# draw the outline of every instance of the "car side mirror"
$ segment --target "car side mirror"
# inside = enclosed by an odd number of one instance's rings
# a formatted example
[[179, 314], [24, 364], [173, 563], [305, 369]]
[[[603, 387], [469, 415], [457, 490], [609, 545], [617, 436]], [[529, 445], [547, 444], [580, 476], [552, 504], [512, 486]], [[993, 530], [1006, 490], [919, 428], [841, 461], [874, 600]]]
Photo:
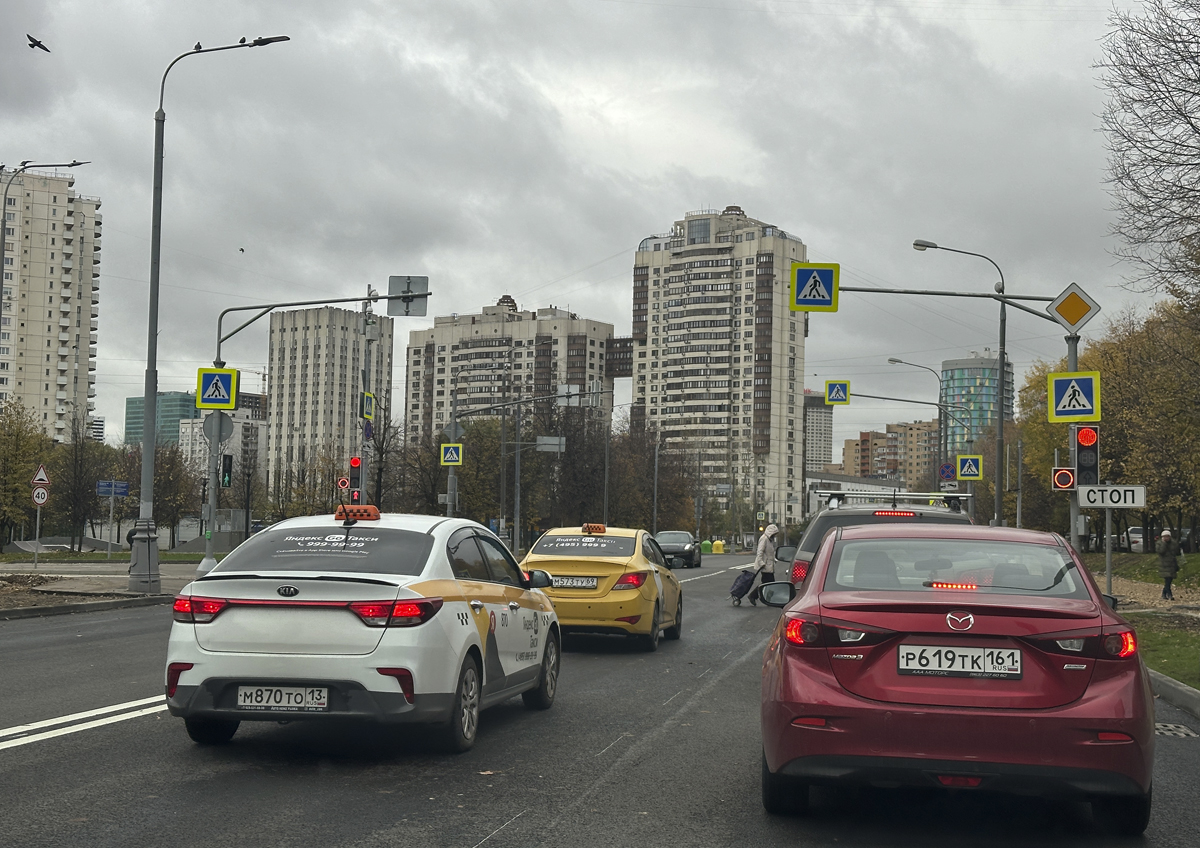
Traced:
[[1102, 594], [1103, 597], [1108, 604], [1112, 610], [1116, 611], [1118, 607], [1118, 598], [1112, 595]]
[[785, 562], [789, 563], [793, 561], [798, 546], [792, 545], [784, 545], [776, 548], [774, 557], [776, 561]]
[[538, 589], [547, 588], [552, 586], [552, 579], [550, 574], [542, 570], [535, 569], [529, 571], [529, 588], [534, 589]]
[[784, 607], [795, 598], [795, 586], [790, 582], [784, 581], [762, 584], [759, 589], [760, 598], [766, 606]]

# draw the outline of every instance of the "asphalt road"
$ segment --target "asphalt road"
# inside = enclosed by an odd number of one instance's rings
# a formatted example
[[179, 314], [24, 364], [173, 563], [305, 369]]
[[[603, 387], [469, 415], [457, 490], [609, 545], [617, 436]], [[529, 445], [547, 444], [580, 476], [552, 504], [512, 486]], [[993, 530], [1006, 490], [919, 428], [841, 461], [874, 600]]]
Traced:
[[[1200, 845], [1200, 737], [1159, 737], [1154, 816], [1144, 840], [1119, 840], [1094, 831], [1087, 805], [958, 793], [816, 792], [812, 815], [799, 819], [769, 817], [759, 804], [759, 673], [761, 652], [778, 611], [728, 604], [726, 593], [742, 557], [710, 556], [702, 569], [680, 571], [686, 595], [685, 636], [648, 655], [610, 638], [579, 638], [566, 646], [558, 700], [549, 713], [526, 711], [519, 698], [484, 713], [477, 746], [468, 754], [449, 756], [430, 748], [419, 731], [384, 731], [355, 725], [244, 724], [231, 745], [200, 749], [186, 737], [181, 722], [157, 708], [170, 612], [163, 606], [0, 623], [0, 846], [396, 846], [797, 846], [1101, 846], [1139, 844], [1159, 847]], [[1160, 702], [1158, 720], [1200, 730], [1200, 721]], [[114, 706], [122, 708], [14, 732], [13, 727]]]

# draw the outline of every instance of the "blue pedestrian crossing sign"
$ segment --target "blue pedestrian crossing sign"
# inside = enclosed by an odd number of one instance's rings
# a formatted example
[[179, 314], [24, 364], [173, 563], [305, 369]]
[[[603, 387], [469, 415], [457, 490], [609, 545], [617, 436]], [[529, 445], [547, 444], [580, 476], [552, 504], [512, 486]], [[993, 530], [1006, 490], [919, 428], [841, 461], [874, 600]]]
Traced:
[[836, 312], [838, 307], [838, 294], [840, 265], [835, 263], [802, 263], [796, 262], [791, 265], [790, 296], [789, 306], [791, 311], [813, 311]]
[[825, 401], [827, 405], [845, 405], [850, 403], [850, 381], [826, 381], [825, 388]]
[[1095, 371], [1088, 372], [1074, 372], [1052, 373], [1048, 375], [1047, 408], [1049, 422], [1097, 422], [1101, 420], [1100, 373]]
[[982, 464], [983, 455], [957, 455], [957, 479], [961, 481], [966, 480], [983, 480]]
[[235, 409], [237, 405], [237, 394], [238, 382], [236, 369], [203, 368], [198, 370], [198, 379], [196, 399], [196, 409]]
[[443, 466], [461, 466], [463, 463], [463, 445], [460, 443], [446, 443], [441, 445], [441, 460], [440, 464]]

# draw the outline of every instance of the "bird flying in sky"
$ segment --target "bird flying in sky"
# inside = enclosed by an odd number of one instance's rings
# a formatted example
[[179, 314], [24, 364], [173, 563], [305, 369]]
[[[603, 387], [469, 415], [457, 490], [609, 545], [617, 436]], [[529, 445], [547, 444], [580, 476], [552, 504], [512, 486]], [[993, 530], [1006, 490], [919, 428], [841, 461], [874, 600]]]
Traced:
[[51, 52], [42, 42], [31, 35], [27, 33], [27, 38], [29, 42], [28, 46], [32, 49], [37, 48], [49, 53]]

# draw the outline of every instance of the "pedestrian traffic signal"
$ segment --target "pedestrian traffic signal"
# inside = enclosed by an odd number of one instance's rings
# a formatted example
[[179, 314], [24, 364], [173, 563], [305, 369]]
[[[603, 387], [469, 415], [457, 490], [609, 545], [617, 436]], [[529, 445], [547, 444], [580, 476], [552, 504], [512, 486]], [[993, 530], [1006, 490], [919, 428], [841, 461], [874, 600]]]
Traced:
[[350, 505], [357, 505], [361, 504], [361, 489], [351, 489], [350, 494]]
[[358, 456], [352, 456], [350, 459], [350, 471], [349, 475], [350, 481], [350, 490], [357, 490], [361, 488], [361, 473], [362, 459]]
[[1076, 474], [1075, 469], [1067, 467], [1056, 467], [1052, 469], [1052, 489], [1056, 491], [1074, 491], [1076, 488]]
[[233, 460], [233, 455], [225, 454], [221, 457], [220, 488], [230, 488], [232, 484]]
[[1084, 425], [1080, 424], [1073, 427], [1072, 437], [1075, 456], [1075, 472], [1076, 484], [1082, 486], [1093, 486], [1099, 484], [1099, 442], [1098, 427], [1091, 425]]

